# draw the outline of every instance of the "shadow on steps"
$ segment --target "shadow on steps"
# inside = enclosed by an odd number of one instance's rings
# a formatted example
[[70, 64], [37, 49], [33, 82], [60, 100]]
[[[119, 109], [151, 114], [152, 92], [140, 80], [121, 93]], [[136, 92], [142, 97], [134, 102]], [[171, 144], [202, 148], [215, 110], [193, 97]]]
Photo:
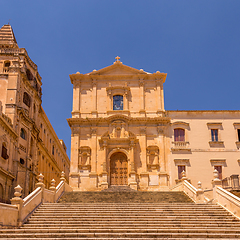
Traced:
[[189, 203], [193, 201], [183, 192], [163, 192], [165, 191], [157, 192], [152, 192], [130, 191], [120, 191], [120, 188], [119, 191], [112, 191], [90, 192], [84, 191], [86, 192], [68, 192], [63, 195], [59, 201], [59, 203], [66, 203], [70, 202], [83, 203], [140, 203]]

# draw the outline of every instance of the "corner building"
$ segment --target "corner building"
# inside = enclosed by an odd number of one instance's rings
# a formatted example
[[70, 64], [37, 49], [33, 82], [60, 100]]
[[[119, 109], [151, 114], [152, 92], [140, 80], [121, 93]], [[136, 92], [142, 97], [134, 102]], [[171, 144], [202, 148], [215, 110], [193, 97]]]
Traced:
[[19, 48], [11, 26], [5, 24], [0, 30], [0, 155], [0, 201], [7, 202], [13, 197], [14, 187], [20, 185], [23, 189], [23, 198], [34, 190], [37, 177], [41, 172], [44, 176], [44, 183], [48, 189], [53, 178], [57, 184], [60, 182], [61, 172], [64, 171], [68, 180], [70, 162], [66, 152], [66, 147], [63, 141], [59, 140], [55, 132], [42, 107], [42, 80], [39, 74], [37, 66], [29, 57], [25, 48]]
[[150, 73], [123, 65], [118, 56], [112, 65], [87, 74], [71, 74], [70, 78], [73, 85], [73, 105], [72, 118], [67, 119], [72, 132], [71, 141], [71, 163], [69, 181], [71, 186], [74, 190], [87, 191], [101, 190], [113, 185], [127, 185], [136, 190], [147, 190], [151, 191], [168, 190], [179, 182], [183, 171], [195, 187], [200, 180], [204, 188], [210, 188], [214, 169], [218, 170], [220, 179], [239, 173], [240, 167], [239, 143], [240, 137], [240, 111], [165, 111], [164, 106], [163, 85], [167, 77], [167, 73]]

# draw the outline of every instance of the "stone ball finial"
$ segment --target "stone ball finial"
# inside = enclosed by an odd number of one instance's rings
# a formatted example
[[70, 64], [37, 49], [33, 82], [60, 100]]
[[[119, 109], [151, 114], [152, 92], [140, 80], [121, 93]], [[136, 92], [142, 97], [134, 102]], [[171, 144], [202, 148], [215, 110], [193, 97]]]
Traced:
[[38, 181], [39, 183], [43, 183], [44, 176], [43, 176], [41, 172], [38, 176]]
[[60, 180], [65, 182], [66, 181], [65, 176], [65, 175], [64, 171], [62, 171]]
[[55, 185], [56, 183], [55, 179], [52, 179], [51, 181], [51, 185], [49, 189], [53, 191], [57, 190], [56, 189]]
[[197, 185], [198, 185], [198, 189], [201, 190], [202, 188], [202, 184], [200, 180]]
[[186, 172], [183, 170], [181, 174], [182, 178], [186, 178]]
[[219, 179], [219, 174], [216, 168], [213, 172], [213, 175], [214, 179]]
[[51, 187], [55, 187], [56, 182], [55, 179], [52, 179], [51, 182]]
[[22, 195], [21, 190], [22, 192], [22, 187], [19, 185], [14, 188], [15, 190], [14, 196], [16, 197], [20, 197]]

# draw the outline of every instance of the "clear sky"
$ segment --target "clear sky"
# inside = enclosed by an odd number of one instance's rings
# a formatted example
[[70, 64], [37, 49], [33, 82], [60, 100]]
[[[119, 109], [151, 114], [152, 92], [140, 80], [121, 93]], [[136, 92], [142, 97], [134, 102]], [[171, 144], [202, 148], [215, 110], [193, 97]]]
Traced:
[[144, 0], [123, 0], [119, 1], [109, 0], [60, 0], [56, 1], [38, 0], [31, 1], [21, 0], [0, 0], [0, 26], [7, 24], [10, 19], [19, 47], [26, 48], [31, 59], [36, 63], [43, 82], [43, 107], [59, 138], [64, 140], [70, 154], [70, 131], [66, 119], [71, 117], [72, 99], [72, 85], [69, 78], [69, 74], [79, 72], [86, 73], [106, 67], [114, 62], [117, 55], [121, 57], [123, 64], [150, 72], [158, 71], [168, 73], [167, 79], [164, 86], [165, 94], [165, 110], [239, 110], [240, 83], [239, 79], [240, 59], [240, 0]]

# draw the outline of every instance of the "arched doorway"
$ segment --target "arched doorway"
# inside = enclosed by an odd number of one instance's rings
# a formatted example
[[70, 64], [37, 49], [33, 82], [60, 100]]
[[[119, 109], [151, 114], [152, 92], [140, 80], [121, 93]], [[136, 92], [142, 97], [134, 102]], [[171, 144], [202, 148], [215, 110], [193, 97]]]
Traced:
[[128, 185], [128, 164], [127, 157], [124, 153], [120, 152], [117, 152], [112, 155], [110, 159], [110, 184], [113, 185]]

